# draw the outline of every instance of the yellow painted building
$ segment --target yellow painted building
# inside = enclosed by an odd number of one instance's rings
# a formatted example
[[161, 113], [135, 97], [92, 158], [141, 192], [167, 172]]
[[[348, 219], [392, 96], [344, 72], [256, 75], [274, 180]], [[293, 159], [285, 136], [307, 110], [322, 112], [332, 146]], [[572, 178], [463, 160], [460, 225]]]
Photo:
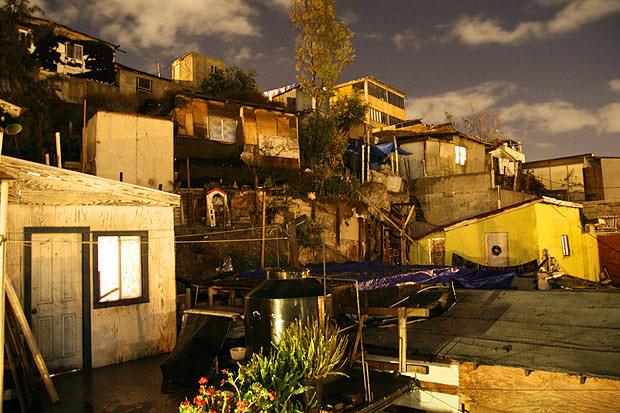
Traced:
[[580, 216], [581, 205], [545, 197], [541, 197], [437, 228], [431, 232], [417, 236], [411, 250], [412, 260], [416, 264], [450, 265], [454, 253], [476, 263], [493, 266], [509, 266], [518, 265], [536, 259], [539, 263], [543, 260], [544, 250], [558, 261], [562, 271], [569, 275], [593, 281], [599, 281], [600, 269], [596, 234], [584, 231]]
[[334, 86], [334, 99], [343, 96], [352, 96], [357, 94], [368, 104], [369, 109], [366, 115], [365, 125], [360, 125], [351, 129], [350, 134], [350, 138], [359, 138], [365, 136], [366, 130], [365, 126], [374, 129], [396, 124], [403, 122], [407, 119], [405, 107], [405, 93], [371, 76], [367, 76]]

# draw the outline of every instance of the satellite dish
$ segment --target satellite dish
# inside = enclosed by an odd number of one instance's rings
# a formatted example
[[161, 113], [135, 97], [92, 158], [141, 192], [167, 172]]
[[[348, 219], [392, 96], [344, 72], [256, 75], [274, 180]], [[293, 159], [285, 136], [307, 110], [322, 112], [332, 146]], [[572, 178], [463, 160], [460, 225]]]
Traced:
[[4, 130], [7, 135], [16, 135], [22, 131], [23, 130], [23, 126], [22, 125], [17, 123], [7, 125]]

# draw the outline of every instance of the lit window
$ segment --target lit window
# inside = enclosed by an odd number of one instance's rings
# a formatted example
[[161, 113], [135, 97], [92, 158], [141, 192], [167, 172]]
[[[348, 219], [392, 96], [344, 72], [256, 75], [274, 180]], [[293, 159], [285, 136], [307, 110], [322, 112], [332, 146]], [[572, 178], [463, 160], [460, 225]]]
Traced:
[[466, 159], [466, 148], [464, 147], [459, 146], [455, 146], [455, 163], [459, 165], [465, 165]]
[[96, 272], [94, 279], [94, 307], [101, 307], [148, 302], [148, 235], [144, 232], [126, 232], [122, 233], [94, 233], [95, 244], [94, 255]]
[[69, 42], [65, 42], [65, 53], [67, 57], [68, 58], [78, 60], [83, 60], [83, 46], [81, 45]]
[[561, 235], [562, 249], [563, 256], [570, 256], [570, 247], [568, 235]]

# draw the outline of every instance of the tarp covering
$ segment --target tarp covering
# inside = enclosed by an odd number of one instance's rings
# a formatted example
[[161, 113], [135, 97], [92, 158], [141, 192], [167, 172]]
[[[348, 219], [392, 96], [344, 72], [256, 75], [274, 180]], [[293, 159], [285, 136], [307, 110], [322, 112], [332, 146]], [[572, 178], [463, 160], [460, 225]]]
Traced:
[[[454, 280], [464, 288], [475, 289], [504, 289], [509, 287], [516, 273], [511, 271], [459, 267], [417, 266], [385, 265], [378, 262], [364, 262], [360, 263], [330, 264], [326, 266], [327, 277], [356, 279], [360, 281], [360, 290], [369, 290], [403, 285], [422, 284], [432, 285]], [[308, 267], [312, 276], [323, 276], [323, 265], [315, 265]], [[264, 277], [263, 272], [259, 268], [241, 274], [242, 277]]]
[[536, 272], [538, 269], [538, 264], [537, 260], [533, 260], [522, 264], [511, 266], [499, 267], [489, 266], [481, 264], [476, 263], [465, 258], [457, 254], [453, 253], [452, 258], [452, 266], [461, 266], [469, 268], [483, 269], [490, 270], [512, 272], [522, 273], [527, 272]]
[[186, 314], [186, 318], [183, 324], [174, 350], [161, 366], [162, 373], [165, 384], [187, 384], [196, 383], [200, 377], [207, 376], [214, 366], [214, 361], [221, 349], [233, 319], [230, 318], [197, 314]]
[[[384, 143], [375, 145], [371, 145], [371, 161], [378, 161], [382, 162], [386, 158], [394, 151], [394, 142]], [[411, 155], [412, 153], [405, 150], [399, 147], [398, 152], [399, 155]]]

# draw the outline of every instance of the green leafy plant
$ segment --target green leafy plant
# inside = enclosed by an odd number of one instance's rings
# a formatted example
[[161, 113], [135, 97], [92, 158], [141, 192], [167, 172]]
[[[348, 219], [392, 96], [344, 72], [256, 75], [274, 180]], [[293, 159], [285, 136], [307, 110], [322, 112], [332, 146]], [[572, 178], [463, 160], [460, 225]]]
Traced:
[[339, 334], [337, 326], [327, 319], [310, 319], [293, 322], [282, 334], [267, 354], [254, 353], [246, 365], [240, 364], [237, 373], [226, 372], [227, 378], [221, 381], [222, 389], [217, 389], [213, 386], [207, 386], [207, 378], [202, 378], [199, 382], [199, 394], [191, 401], [185, 400], [179, 407], [179, 413], [249, 413], [253, 412], [300, 413], [308, 412], [318, 404], [317, 397], [304, 397], [319, 384], [320, 380], [332, 375], [343, 375], [338, 370], [344, 362], [347, 345], [347, 339]]
[[320, 380], [332, 375], [345, 375], [337, 370], [344, 364], [348, 341], [346, 337], [340, 335], [337, 325], [326, 318], [321, 320], [298, 320], [294, 322], [280, 335], [278, 343], [275, 347], [277, 351], [290, 355], [303, 369], [303, 375], [306, 379], [315, 380]]

